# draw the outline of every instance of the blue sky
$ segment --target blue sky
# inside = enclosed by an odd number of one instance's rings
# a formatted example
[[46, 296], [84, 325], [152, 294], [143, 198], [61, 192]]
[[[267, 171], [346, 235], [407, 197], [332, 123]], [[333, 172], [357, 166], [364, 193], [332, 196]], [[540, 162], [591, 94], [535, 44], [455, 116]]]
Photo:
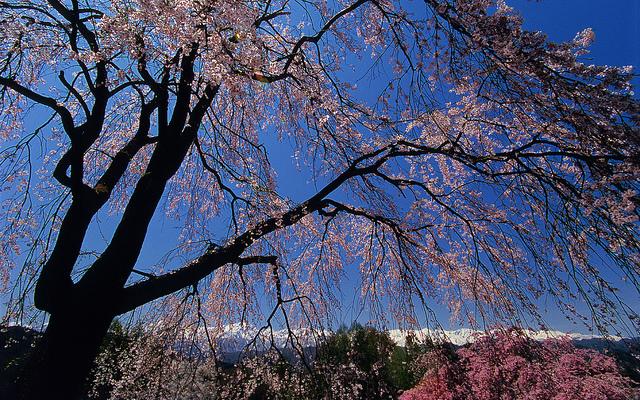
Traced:
[[596, 34], [596, 40], [592, 47], [589, 57], [593, 58], [594, 64], [615, 65], [640, 65], [640, 0], [544, 0], [539, 2], [522, 0], [506, 0], [507, 5], [520, 12], [525, 21], [524, 25], [526, 29], [542, 31], [548, 35], [551, 40], [559, 42], [573, 39], [576, 33], [586, 28], [593, 28]]

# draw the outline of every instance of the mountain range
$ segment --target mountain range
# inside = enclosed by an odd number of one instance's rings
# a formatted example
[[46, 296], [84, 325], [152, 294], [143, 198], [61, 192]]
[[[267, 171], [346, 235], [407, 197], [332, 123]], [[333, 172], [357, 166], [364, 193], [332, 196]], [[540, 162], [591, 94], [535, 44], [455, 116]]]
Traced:
[[[256, 335], [259, 331], [254, 328], [245, 328], [239, 325], [228, 325], [219, 337], [218, 342], [224, 351], [236, 352], [240, 351], [250, 344], [255, 344], [257, 348], [268, 346], [271, 342], [280, 348], [287, 347], [291, 339], [286, 329], [278, 330], [266, 330], [260, 335]], [[605, 337], [600, 335], [575, 333], [566, 333], [558, 331], [542, 331], [524, 330], [533, 339], [540, 341], [551, 338], [559, 338], [566, 337], [573, 341], [577, 346], [602, 351], [606, 349], [628, 349], [630, 344], [637, 348], [640, 343], [640, 337], [632, 338], [625, 338], [618, 336], [611, 336]], [[400, 346], [404, 346], [406, 338], [411, 332], [418, 339], [428, 337], [448, 342], [456, 346], [463, 346], [474, 341], [477, 336], [482, 335], [484, 331], [465, 328], [454, 330], [433, 330], [425, 328], [420, 330], [402, 330], [396, 329], [388, 331], [390, 337]], [[293, 330], [295, 337], [301, 347], [315, 347], [317, 341], [329, 334], [331, 332], [305, 332]]]

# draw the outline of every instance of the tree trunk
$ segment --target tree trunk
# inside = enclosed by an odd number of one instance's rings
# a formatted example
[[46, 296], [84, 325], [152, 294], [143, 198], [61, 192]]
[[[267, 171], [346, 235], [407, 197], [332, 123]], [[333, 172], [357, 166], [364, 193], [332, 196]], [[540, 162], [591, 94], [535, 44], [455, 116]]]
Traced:
[[84, 307], [82, 313], [78, 310], [67, 312], [62, 315], [52, 315], [43, 336], [37, 343], [33, 351], [25, 361], [7, 399], [27, 400], [58, 399], [62, 400], [71, 399], [78, 399], [88, 376], [113, 317], [106, 313]]

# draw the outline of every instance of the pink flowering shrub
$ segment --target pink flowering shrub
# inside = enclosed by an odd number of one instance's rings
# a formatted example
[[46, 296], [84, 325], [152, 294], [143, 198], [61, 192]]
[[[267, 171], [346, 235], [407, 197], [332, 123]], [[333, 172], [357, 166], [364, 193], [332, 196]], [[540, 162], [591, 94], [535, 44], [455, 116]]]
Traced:
[[414, 364], [413, 368], [426, 368], [427, 372], [417, 386], [404, 392], [399, 398], [401, 400], [449, 400], [466, 399], [470, 397], [471, 392], [464, 372], [461, 368], [460, 358], [453, 346], [447, 343], [434, 344], [435, 345], [423, 354]]
[[470, 398], [481, 400], [623, 400], [639, 394], [637, 390], [630, 388], [630, 381], [622, 376], [614, 359], [597, 351], [577, 348], [568, 339], [552, 339], [542, 342], [538, 342], [530, 338], [520, 328], [511, 328], [506, 331], [498, 331], [486, 334], [478, 339], [469, 347], [458, 350], [455, 354], [459, 357], [460, 369], [453, 368], [450, 364], [456, 361], [450, 357], [440, 357], [442, 365], [428, 372], [423, 380], [414, 388], [402, 394], [400, 400], [448, 400]]
[[632, 391], [629, 387], [629, 380], [621, 376], [615, 359], [594, 350], [576, 348], [569, 340], [549, 340], [545, 342], [547, 352], [547, 362], [553, 367], [551, 377], [557, 393], [553, 399], [628, 399], [632, 393], [637, 397], [640, 393], [637, 389]]
[[402, 400], [454, 400], [454, 396], [447, 386], [447, 381], [441, 378], [438, 373], [427, 375], [420, 381], [419, 385], [415, 388], [407, 391], [402, 394], [399, 399]]

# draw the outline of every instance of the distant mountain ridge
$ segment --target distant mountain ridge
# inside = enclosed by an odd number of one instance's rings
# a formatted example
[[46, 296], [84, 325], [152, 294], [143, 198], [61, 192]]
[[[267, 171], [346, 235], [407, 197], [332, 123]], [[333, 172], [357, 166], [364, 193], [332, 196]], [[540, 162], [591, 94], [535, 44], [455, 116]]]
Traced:
[[[276, 330], [252, 328], [237, 324], [226, 326], [221, 334], [217, 336], [216, 341], [222, 351], [234, 353], [241, 352], [249, 346], [259, 350], [268, 348], [272, 344], [279, 348], [293, 347], [291, 342], [292, 338], [286, 329]], [[593, 334], [567, 333], [556, 331], [542, 331], [524, 330], [533, 339], [541, 341], [550, 338], [569, 337], [577, 346], [601, 351], [616, 349], [629, 352], [629, 344], [635, 345], [634, 353], [640, 349], [640, 337], [630, 338], [623, 338], [619, 336], [613, 336], [605, 337]], [[474, 341], [476, 337], [481, 336], [485, 331], [464, 328], [453, 330], [433, 330], [426, 328], [419, 330], [403, 330], [397, 329], [387, 330], [391, 339], [399, 346], [405, 346], [406, 338], [411, 332], [419, 340], [425, 338], [439, 339], [450, 343], [456, 346], [463, 346]], [[8, 348], [21, 342], [31, 342], [40, 334], [29, 327], [5, 326], [0, 328], [0, 348]], [[295, 347], [314, 348], [325, 337], [332, 333], [328, 331], [310, 331], [294, 330], [295, 338]], [[203, 330], [200, 334], [204, 337], [205, 334]]]
[[[580, 347], [589, 348], [601, 351], [614, 348], [627, 349], [627, 343], [640, 344], [640, 337], [632, 338], [625, 338], [618, 336], [611, 336], [605, 337], [593, 334], [569, 333], [558, 331], [542, 331], [524, 330], [533, 339], [540, 341], [552, 338], [560, 338], [567, 337]], [[457, 346], [463, 346], [474, 341], [476, 337], [481, 336], [485, 331], [464, 328], [453, 330], [433, 330], [425, 328], [420, 330], [402, 330], [398, 329], [388, 330], [389, 336], [400, 346], [404, 346], [408, 334], [412, 333], [419, 339], [428, 337], [445, 341]], [[229, 325], [218, 339], [218, 343], [224, 351], [238, 352], [254, 341], [259, 329], [245, 328], [238, 325]], [[271, 342], [279, 348], [287, 347], [289, 336], [287, 330], [267, 330], [263, 332], [262, 338], [259, 337], [256, 343], [257, 347], [263, 346], [267, 347]], [[315, 347], [317, 339], [330, 334], [330, 331], [320, 332], [310, 336], [309, 332], [294, 331], [301, 347]]]
[[[485, 331], [463, 328], [455, 330], [433, 330], [427, 328], [420, 330], [410, 331], [392, 330], [388, 331], [392, 339], [394, 339], [398, 345], [403, 346], [406, 336], [409, 332], [413, 332], [419, 337], [423, 336], [435, 338], [440, 338], [457, 346], [461, 346], [474, 341], [476, 337], [483, 335]], [[537, 331], [526, 329], [523, 331], [530, 337], [539, 341], [545, 340], [551, 338], [557, 338], [568, 337], [571, 341], [580, 342], [586, 340], [595, 340], [615, 342], [623, 341], [623, 338], [619, 336], [612, 336], [604, 337], [600, 335], [575, 333], [567, 333], [559, 331]]]

